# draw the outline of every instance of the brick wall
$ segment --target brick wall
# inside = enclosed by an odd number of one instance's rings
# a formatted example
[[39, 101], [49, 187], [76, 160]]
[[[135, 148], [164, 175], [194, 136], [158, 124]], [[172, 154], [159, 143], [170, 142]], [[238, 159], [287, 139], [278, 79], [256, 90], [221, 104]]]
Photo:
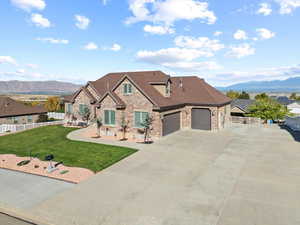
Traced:
[[[78, 119], [76, 120], [81, 121], [82, 119], [79, 113], [79, 106], [80, 104], [84, 104], [88, 106], [91, 112], [91, 114], [90, 119], [94, 118], [95, 114], [95, 106], [90, 104], [90, 98], [86, 95], [84, 91], [81, 91], [77, 96], [73, 105], [73, 115]], [[67, 107], [67, 103], [66, 106], [64, 107]], [[66, 109], [67, 111], [67, 108]]]

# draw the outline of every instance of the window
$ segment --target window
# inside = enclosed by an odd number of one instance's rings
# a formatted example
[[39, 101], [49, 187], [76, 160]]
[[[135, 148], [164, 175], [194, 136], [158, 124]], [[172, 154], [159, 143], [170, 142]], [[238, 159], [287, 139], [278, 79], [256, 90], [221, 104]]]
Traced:
[[128, 95], [132, 94], [132, 85], [129, 83], [125, 83], [127, 84], [124, 84], [123, 88], [124, 86], [124, 95]]
[[85, 109], [88, 108], [87, 105], [83, 104], [80, 104], [79, 107], [79, 111], [80, 113], [84, 113]]
[[67, 113], [72, 113], [73, 111], [73, 105], [69, 103], [67, 105]]
[[11, 117], [12, 123], [17, 124], [18, 122], [18, 117]]
[[105, 125], [115, 125], [115, 111], [113, 110], [104, 110], [104, 121]]
[[170, 96], [170, 89], [171, 87], [169, 81], [166, 86], [166, 96]]
[[145, 121], [149, 115], [149, 113], [147, 112], [135, 112], [134, 116], [135, 120], [135, 127], [140, 128], [144, 127], [142, 125]]
[[28, 116], [27, 117], [27, 121], [28, 123], [32, 123], [33, 119], [34, 118], [30, 115]]

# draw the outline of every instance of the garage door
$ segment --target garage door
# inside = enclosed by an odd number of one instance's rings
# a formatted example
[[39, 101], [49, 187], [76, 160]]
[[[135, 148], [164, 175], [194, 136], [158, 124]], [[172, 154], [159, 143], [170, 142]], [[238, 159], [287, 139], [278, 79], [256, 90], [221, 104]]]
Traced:
[[180, 112], [176, 112], [178, 113], [169, 114], [164, 116], [163, 123], [163, 136], [170, 134], [176, 131], [180, 130]]
[[192, 109], [192, 129], [209, 130], [211, 130], [211, 113], [209, 109]]

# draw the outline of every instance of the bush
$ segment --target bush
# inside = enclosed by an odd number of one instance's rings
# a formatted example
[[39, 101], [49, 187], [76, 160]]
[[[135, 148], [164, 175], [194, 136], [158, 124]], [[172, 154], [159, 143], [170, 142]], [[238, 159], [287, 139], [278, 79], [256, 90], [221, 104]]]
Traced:
[[44, 114], [40, 114], [42, 115], [39, 115], [37, 122], [37, 123], [46, 122], [48, 121], [48, 115]]

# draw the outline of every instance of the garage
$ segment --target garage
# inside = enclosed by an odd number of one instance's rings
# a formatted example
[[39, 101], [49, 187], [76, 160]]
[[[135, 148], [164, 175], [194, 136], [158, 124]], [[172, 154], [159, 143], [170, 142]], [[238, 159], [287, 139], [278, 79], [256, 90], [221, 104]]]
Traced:
[[211, 113], [209, 109], [199, 108], [196, 108], [192, 109], [192, 129], [207, 130], [211, 130]]
[[163, 136], [165, 136], [172, 133], [177, 131], [180, 130], [181, 119], [180, 118], [180, 112], [175, 112], [177, 113], [168, 114], [164, 116], [163, 121]]

